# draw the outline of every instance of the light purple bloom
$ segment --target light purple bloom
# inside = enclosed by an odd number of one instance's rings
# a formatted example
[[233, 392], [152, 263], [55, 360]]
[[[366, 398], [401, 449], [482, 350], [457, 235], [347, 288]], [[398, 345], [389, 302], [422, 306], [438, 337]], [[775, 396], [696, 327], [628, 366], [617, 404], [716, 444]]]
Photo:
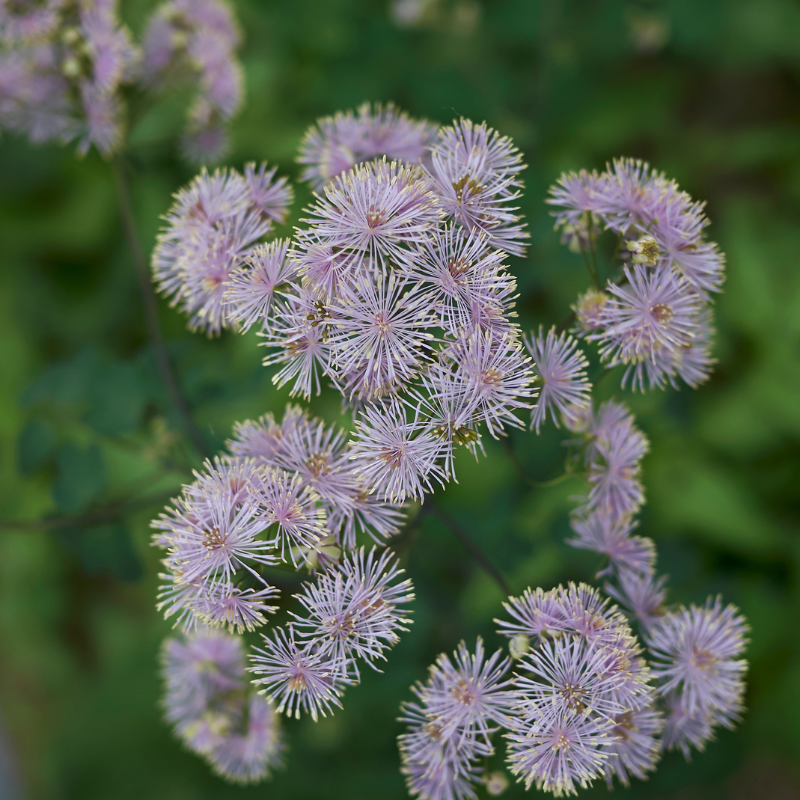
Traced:
[[582, 170], [578, 173], [563, 173], [550, 191], [550, 197], [544, 202], [559, 209], [554, 214], [558, 227], [565, 225], [576, 225], [590, 213], [599, 214], [600, 210], [606, 208], [606, 199], [609, 189], [609, 176], [605, 173], [599, 174], [595, 171]]
[[176, 725], [179, 735], [183, 735], [194, 720], [201, 716], [216, 696], [239, 687], [244, 669], [244, 657], [241, 638], [214, 631], [208, 631], [181, 639], [166, 639], [162, 651], [162, 669], [166, 687], [165, 708], [167, 719]]
[[[699, 326], [700, 298], [683, 278], [669, 268], [658, 268], [653, 271], [637, 263], [632, 270], [625, 266], [625, 273], [628, 283], [619, 286], [609, 283], [607, 290], [612, 296], [602, 311], [601, 320], [603, 327], [600, 331], [590, 334], [587, 339], [600, 342], [601, 357], [611, 365], [630, 364], [625, 380], [632, 379], [634, 387], [643, 388], [642, 364], [655, 362], [657, 358], [669, 357], [679, 349], [690, 346]], [[650, 380], [651, 386], [661, 384]]]
[[425, 120], [414, 120], [390, 103], [385, 105], [364, 103], [358, 110], [357, 115], [350, 111], [319, 119], [306, 133], [297, 159], [304, 167], [302, 179], [311, 182], [316, 189], [321, 189], [327, 182], [360, 163], [379, 157], [416, 164], [422, 160], [435, 137], [437, 129]]
[[[437, 719], [428, 715], [426, 709], [415, 703], [404, 703], [401, 707], [401, 720], [407, 724], [407, 732], [397, 737], [402, 762], [401, 773], [405, 775], [408, 790], [412, 797], [418, 797], [422, 800], [473, 800], [477, 797], [475, 790], [483, 771], [478, 765], [479, 758], [490, 755], [494, 750], [484, 742], [479, 742], [472, 731], [460, 736], [447, 735], [441, 722]], [[411, 689], [419, 696], [425, 691], [425, 687], [417, 686]]]
[[652, 570], [655, 562], [655, 546], [651, 539], [631, 535], [637, 524], [629, 517], [614, 517], [600, 511], [586, 516], [575, 515], [571, 520], [571, 526], [577, 537], [567, 542], [578, 548], [588, 549], [604, 555], [609, 559], [609, 565], [598, 573], [598, 577], [615, 570], [627, 569], [640, 573], [646, 573]]
[[479, 231], [485, 234], [493, 247], [515, 255], [524, 255], [528, 234], [524, 229], [524, 224], [516, 213], [521, 184], [518, 175], [524, 167], [520, 153], [508, 137], [503, 137], [485, 124], [477, 125], [462, 118], [450, 127], [442, 128], [431, 150], [431, 163], [428, 174], [431, 189], [439, 197], [445, 213], [469, 232]]
[[264, 649], [256, 648], [250, 670], [258, 677], [252, 682], [276, 703], [278, 712], [300, 718], [301, 710], [307, 713], [316, 721], [320, 713], [324, 716], [335, 706], [341, 707], [340, 699], [344, 684], [349, 682], [342, 671], [340, 663], [316, 651], [312, 643], [296, 643], [294, 627], [289, 624], [288, 629], [280, 628], [274, 629], [271, 636], [264, 635], [263, 640]]
[[419, 246], [419, 253], [408, 266], [406, 273], [428, 290], [428, 302], [434, 306], [439, 325], [456, 337], [466, 321], [471, 319], [474, 307], [487, 308], [498, 305], [502, 313], [504, 295], [513, 290], [515, 282], [502, 264], [504, 252], [490, 248], [487, 236], [478, 231], [469, 234], [462, 228], [452, 224], [436, 230]]
[[279, 469], [273, 469], [265, 474], [257, 489], [260, 516], [267, 524], [276, 526], [277, 536], [276, 548], [280, 551], [280, 558], [285, 561], [285, 551], [289, 550], [292, 561], [296, 565], [297, 548], [312, 548], [328, 533], [325, 526], [326, 518], [324, 509], [316, 504], [321, 498], [297, 473], [290, 474]]
[[515, 683], [517, 714], [526, 722], [535, 727], [571, 713], [577, 715], [594, 714], [604, 719], [627, 710], [618, 697], [622, 682], [628, 676], [609, 668], [609, 660], [613, 653], [601, 641], [592, 641], [580, 637], [567, 636], [550, 642], [543, 642], [518, 662], [519, 675]]
[[400, 580], [403, 570], [399, 568], [393, 553], [387, 550], [379, 557], [374, 548], [367, 554], [362, 548], [326, 572], [322, 573], [297, 596], [306, 611], [303, 615], [294, 614], [300, 635], [314, 650], [340, 664], [343, 673], [352, 671], [357, 678], [358, 670], [353, 658], [364, 659], [371, 667], [376, 659], [385, 659], [384, 651], [400, 641], [398, 632], [407, 630], [406, 625], [411, 622], [404, 614], [409, 612], [402, 608], [414, 599], [412, 583], [408, 579]]
[[320, 295], [303, 287], [298, 287], [296, 294], [287, 294], [284, 301], [276, 303], [272, 323], [262, 334], [265, 338], [264, 345], [274, 351], [264, 358], [264, 365], [283, 365], [279, 372], [273, 376], [272, 380], [278, 387], [294, 380], [291, 395], [300, 394], [308, 400], [314, 390], [318, 395], [321, 390], [320, 375], [332, 373], [330, 335], [333, 323], [330, 309]]
[[224, 296], [229, 318], [238, 322], [244, 333], [254, 324], [258, 324], [263, 328], [269, 328], [274, 296], [277, 288], [292, 280], [297, 266], [287, 258], [288, 240], [276, 240], [268, 244], [255, 247], [251, 253], [244, 257], [242, 265], [232, 273], [229, 284]]
[[518, 728], [507, 734], [508, 744], [508, 762], [511, 772], [525, 782], [526, 790], [535, 784], [538, 790], [552, 792], [555, 796], [576, 794], [576, 785], [585, 788], [603, 772], [609, 748], [613, 742], [608, 721], [592, 715], [587, 716], [562, 710], [537, 726], [531, 726], [521, 722]]
[[491, 435], [497, 438], [507, 423], [520, 428], [522, 424], [515, 414], [516, 409], [529, 409], [536, 393], [532, 387], [534, 377], [530, 364], [531, 360], [524, 352], [519, 342], [512, 333], [506, 333], [475, 330], [464, 335], [446, 349], [444, 363], [454, 367], [462, 396], [476, 404], [476, 416], [484, 422]]
[[694, 289], [705, 295], [720, 290], [724, 268], [724, 258], [714, 243], [702, 239], [708, 223], [702, 204], [695, 202], [672, 181], [652, 170], [646, 162], [630, 159], [616, 159], [604, 173], [586, 173], [562, 175], [547, 202], [559, 209], [555, 214], [558, 226], [576, 226], [584, 224], [589, 214], [622, 237], [637, 239], [642, 236], [652, 237], [657, 246], [657, 262], [659, 266], [676, 269]]
[[354, 167], [350, 172], [324, 187], [324, 193], [308, 211], [310, 217], [303, 220], [310, 226], [309, 233], [300, 231], [297, 246], [300, 252], [313, 244], [322, 243], [343, 251], [349, 271], [357, 270], [364, 260], [386, 272], [390, 262], [397, 264], [409, 263], [411, 258], [409, 247], [422, 242], [430, 229], [438, 223], [440, 213], [436, 197], [429, 191], [418, 170], [383, 161], [373, 161]]
[[547, 420], [548, 412], [555, 425], [559, 425], [558, 413], [563, 413], [569, 405], [579, 407], [588, 405], [592, 386], [587, 379], [586, 371], [588, 361], [573, 338], [563, 332], [557, 337], [555, 327], [549, 330], [545, 338], [541, 326], [538, 336], [525, 337], [524, 341], [527, 349], [533, 359], [533, 369], [539, 380], [539, 397], [531, 416], [531, 425], [538, 433], [542, 424]]
[[330, 332], [332, 357], [343, 394], [348, 397], [355, 395], [367, 399], [379, 398], [396, 389], [403, 388], [418, 373], [433, 336], [424, 329], [429, 326], [429, 308], [419, 287], [400, 278], [394, 273], [386, 279], [381, 273], [375, 278], [368, 273], [361, 273], [352, 285], [346, 286], [331, 311], [336, 321]]
[[596, 438], [591, 442], [586, 454], [587, 472], [590, 490], [585, 512], [592, 513], [598, 510], [616, 519], [634, 513], [644, 502], [644, 491], [640, 480], [641, 462], [649, 447], [646, 437], [624, 416], [617, 424], [602, 423], [595, 426]]
[[442, 735], [448, 738], [453, 736], [457, 743], [461, 738], [476, 735], [488, 745], [490, 733], [496, 729], [489, 726], [507, 724], [509, 710], [514, 700], [511, 690], [512, 682], [506, 678], [510, 665], [509, 658], [503, 658], [500, 650], [487, 658], [482, 640], [478, 637], [474, 654], [470, 654], [464, 642], [460, 643], [452, 660], [445, 654], [441, 654], [431, 668], [428, 683], [417, 693], [425, 706], [426, 714], [442, 726]]
[[664, 727], [661, 742], [662, 748], [668, 750], [680, 749], [686, 759], [690, 761], [692, 748], [702, 752], [707, 744], [714, 736], [714, 727], [712, 718], [709, 714], [700, 713], [692, 715], [685, 710], [680, 692], [676, 691], [663, 696], [662, 701], [665, 708]]
[[616, 583], [606, 583], [605, 588], [606, 593], [613, 598], [634, 618], [638, 621], [645, 631], [650, 629], [665, 613], [666, 591], [664, 587], [667, 577], [657, 577], [654, 571], [643, 572], [624, 569], [617, 570]]
[[393, 399], [380, 404], [369, 404], [356, 419], [356, 434], [351, 443], [350, 454], [355, 472], [379, 498], [399, 503], [411, 498], [422, 500], [426, 491], [432, 491], [432, 479], [443, 485], [445, 474], [436, 461], [444, 451], [441, 438], [434, 435], [420, 418], [418, 409], [410, 420], [405, 406], [399, 400]]
[[653, 625], [648, 633], [647, 644], [652, 654], [653, 672], [663, 694], [676, 693], [681, 708], [692, 718], [707, 716], [713, 724], [720, 724], [729, 728], [733, 727], [743, 708], [744, 677], [748, 664], [740, 657], [745, 650], [747, 624], [732, 605], [723, 607], [720, 598], [708, 601], [705, 607], [691, 606], [665, 616]]
[[556, 593], [552, 591], [545, 592], [540, 588], [532, 590], [528, 587], [520, 598], [510, 597], [502, 605], [512, 620], [494, 619], [500, 626], [500, 633], [510, 638], [520, 634], [539, 640], [545, 640], [564, 632], [569, 629], [567, 612]]
[[639, 709], [626, 711], [615, 716], [609, 734], [615, 738], [606, 751], [608, 756], [605, 765], [605, 775], [608, 786], [612, 787], [614, 776], [625, 786], [629, 786], [631, 776], [643, 780], [647, 778], [647, 773], [653, 771], [660, 756], [660, 744], [659, 737], [664, 727], [663, 714], [653, 705], [646, 705]]

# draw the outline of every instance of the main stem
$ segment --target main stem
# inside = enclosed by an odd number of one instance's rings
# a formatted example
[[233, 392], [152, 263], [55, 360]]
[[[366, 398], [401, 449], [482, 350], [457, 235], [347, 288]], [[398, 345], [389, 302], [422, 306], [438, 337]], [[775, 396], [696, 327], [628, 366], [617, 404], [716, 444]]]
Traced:
[[432, 498], [427, 498], [433, 512], [440, 520], [459, 540], [483, 569], [489, 574], [502, 590], [506, 596], [510, 596], [511, 592], [499, 570], [493, 565], [473, 540], [453, 518], [434, 502]]
[[153, 289], [145, 255], [139, 238], [133, 213], [128, 179], [125, 164], [118, 155], [112, 162], [119, 202], [121, 219], [124, 231], [131, 253], [145, 308], [145, 318], [149, 339], [154, 352], [161, 378], [178, 413], [186, 433], [199, 453], [204, 456], [211, 456], [210, 450], [201, 432], [193, 421], [188, 405], [178, 382], [165, 347], [159, 323], [156, 297]]

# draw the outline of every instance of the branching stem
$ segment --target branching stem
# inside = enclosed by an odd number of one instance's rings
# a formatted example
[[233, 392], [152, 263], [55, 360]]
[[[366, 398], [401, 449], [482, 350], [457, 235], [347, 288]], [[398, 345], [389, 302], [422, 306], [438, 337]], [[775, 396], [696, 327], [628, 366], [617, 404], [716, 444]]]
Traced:
[[161, 377], [188, 436], [199, 453], [205, 457], [209, 457], [211, 452], [202, 434], [193, 421], [187, 402], [182, 392], [166, 351], [159, 323], [156, 297], [151, 282], [150, 273], [137, 231], [132, 206], [128, 179], [124, 161], [118, 156], [112, 162], [118, 196], [122, 224], [134, 264], [145, 308], [145, 320], [150, 341]]
[[506, 596], [510, 596], [511, 592], [502, 575], [463, 528], [446, 512], [434, 502], [432, 498], [428, 499], [432, 513], [445, 525], [462, 544], [486, 573], [497, 583]]

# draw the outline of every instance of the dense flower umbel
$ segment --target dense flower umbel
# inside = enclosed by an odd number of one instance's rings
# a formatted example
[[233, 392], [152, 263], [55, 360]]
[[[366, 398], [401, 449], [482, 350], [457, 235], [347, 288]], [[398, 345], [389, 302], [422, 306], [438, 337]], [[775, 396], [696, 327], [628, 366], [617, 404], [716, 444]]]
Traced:
[[[401, 712], [408, 729], [398, 740], [409, 793], [424, 800], [475, 799], [478, 784], [497, 794], [509, 784], [504, 771], [486, 772], [495, 734], [504, 733], [509, 771], [526, 785], [564, 796], [602, 777], [610, 785], [648, 777], [663, 748], [702, 748], [718, 725], [732, 726], [742, 710], [744, 622], [730, 606], [670, 610], [651, 539], [635, 534], [644, 495], [640, 467], [649, 442], [621, 402], [592, 403], [587, 359], [570, 333], [553, 328], [524, 338], [515, 320], [516, 281], [505, 265], [506, 253], [523, 254], [528, 233], [517, 211], [523, 164], [515, 146], [490, 128], [463, 119], [439, 131], [388, 106], [365, 107], [318, 122], [301, 149], [304, 176], [319, 190], [293, 240], [261, 241], [286, 214], [292, 190], [265, 167], [201, 175], [177, 196], [152, 261], [158, 286], [206, 332], [255, 328], [269, 351], [264, 363], [278, 367], [272, 381], [308, 398], [328, 380], [354, 420], [350, 435], [290, 405], [279, 422], [271, 415], [236, 425], [225, 456], [209, 463], [156, 524], [155, 543], [167, 551], [159, 606], [191, 632], [224, 626], [241, 633], [265, 625], [278, 593], [265, 578], [281, 562], [311, 573], [289, 609], [290, 622], [265, 634], [249, 669], [261, 695], [245, 695], [236, 676], [242, 669], [241, 651], [220, 652], [209, 690], [172, 685], [172, 717], [184, 739], [226, 775], [256, 780], [277, 750], [271, 704], [291, 716], [319, 717], [340, 706], [345, 689], [359, 682], [363, 663], [376, 670], [407, 625], [414, 590], [390, 551], [356, 549], [367, 536], [381, 546], [400, 529], [407, 500], [420, 500], [455, 477], [456, 453], [461, 446], [477, 456], [485, 432], [497, 439], [530, 410], [532, 428], [562, 421], [571, 434], [567, 471], [584, 475], [588, 487], [571, 517], [572, 545], [599, 555], [597, 576], [625, 613], [585, 583], [508, 598], [500, 632], [509, 639], [509, 659], [461, 644], [452, 659], [442, 654]], [[573, 334], [598, 346], [600, 361], [626, 367], [622, 387], [698, 385], [710, 374], [711, 298], [722, 282], [722, 256], [704, 237], [703, 208], [643, 163], [619, 160], [605, 172], [564, 176], [551, 199], [565, 244], [585, 257], [594, 285], [575, 302]], [[229, 58], [237, 38], [226, 11], [211, 0], [173, 0], [151, 23], [152, 75], [188, 54], [205, 27], [220, 28], [197, 69], [229, 100], [238, 96]], [[601, 290], [595, 249], [604, 226], [620, 238], [607, 287]], [[203, 96], [220, 120], [234, 109]], [[636, 621], [650, 650], [643, 651], [628, 622]], [[48, 26], [44, 19], [25, 22], [26, 31]], [[223, 711], [205, 696], [224, 696]]]
[[26, 135], [34, 142], [78, 140], [78, 152], [84, 155], [92, 145], [105, 155], [110, 155], [120, 145], [123, 125], [123, 110], [119, 94], [121, 85], [132, 80], [140, 57], [126, 28], [120, 24], [116, 2], [108, 0], [90, 0], [80, 3], [50, 1], [32, 8], [18, 9], [14, 0], [7, 0], [0, 7], [0, 32], [9, 46], [0, 56], [0, 126]]
[[256, 308], [266, 314], [276, 282], [291, 272], [284, 267], [285, 245], [274, 243], [264, 250], [257, 243], [285, 218], [294, 193], [284, 178], [275, 179], [275, 170], [248, 164], [243, 175], [233, 170], [218, 170], [210, 175], [204, 170], [189, 186], [178, 192], [152, 256], [152, 268], [158, 288], [190, 316], [190, 325], [215, 336], [227, 324], [231, 313], [248, 328], [255, 320], [252, 295], [248, 292], [249, 285], [256, 294], [259, 282], [273, 280], [271, 293], [256, 295]]
[[200, 631], [183, 639], [166, 639], [162, 652], [162, 670], [165, 687], [164, 705], [167, 718], [187, 747], [205, 758], [219, 775], [237, 783], [257, 782], [267, 777], [272, 769], [280, 764], [284, 747], [278, 717], [270, 704], [248, 687], [241, 638], [215, 631]]
[[[661, 174], [653, 172], [646, 163], [620, 158], [601, 175], [595, 172], [563, 175], [551, 193], [549, 203], [556, 207], [557, 225], [573, 230], [594, 228], [598, 221], [618, 236], [621, 253], [632, 261], [617, 280], [608, 280], [607, 294], [595, 291], [583, 296], [576, 307], [580, 334], [600, 343], [600, 354], [610, 367], [627, 364], [622, 386], [630, 382], [634, 388], [677, 386], [677, 377], [694, 388], [708, 378], [710, 369], [711, 294], [720, 290], [725, 262], [716, 245], [703, 239], [708, 222], [702, 207]], [[576, 239], [578, 251], [594, 251], [594, 235]]]
[[513, 697], [507, 676], [510, 664], [499, 651], [487, 659], [482, 640], [478, 638], [474, 654], [470, 654], [462, 641], [452, 660], [443, 653], [431, 667], [428, 682], [411, 687], [419, 702], [407, 703], [402, 706], [402, 721], [408, 724], [408, 732], [398, 738], [404, 774], [411, 795], [426, 800], [475, 797], [474, 787], [481, 781], [484, 771], [478, 760], [494, 753], [490, 738], [500, 725], [506, 724]]
[[295, 621], [271, 636], [264, 635], [264, 648], [256, 651], [251, 670], [257, 677], [254, 683], [264, 687], [263, 692], [278, 704], [278, 710], [299, 717], [302, 709], [315, 718], [341, 704], [339, 699], [345, 686], [360, 682], [358, 659], [374, 667], [375, 659], [385, 659], [385, 652], [399, 640], [398, 632], [405, 631], [410, 619], [404, 617], [402, 607], [413, 600], [413, 588], [409, 580], [398, 580], [402, 571], [389, 551], [379, 556], [374, 549], [367, 554], [362, 549], [346, 558], [327, 572], [320, 574], [296, 596], [305, 611], [301, 613], [292, 612]]
[[[690, 744], [697, 746], [710, 737], [716, 725], [732, 728], [743, 710], [744, 678], [748, 663], [740, 658], [744, 651], [747, 625], [733, 605], [723, 606], [720, 598], [709, 599], [705, 607], [690, 606], [664, 616], [649, 629], [647, 640], [653, 659], [653, 674], [659, 684], [659, 692], [669, 698], [673, 720], [670, 726], [670, 740], [665, 743], [670, 747], [680, 747], [686, 752]], [[699, 743], [690, 733], [698, 725], [708, 732]]]
[[521, 781], [557, 795], [567, 794], [601, 776], [627, 783], [630, 775], [642, 777], [652, 770], [659, 754], [657, 735], [661, 729], [661, 714], [653, 707], [654, 693], [639, 645], [622, 615], [588, 585], [572, 585], [547, 592], [527, 590], [521, 599], [509, 598], [506, 608], [512, 620], [500, 620], [501, 632], [511, 639], [511, 654], [517, 661], [515, 675], [508, 677], [510, 662], [497, 653], [486, 661], [480, 639], [472, 657], [461, 644], [453, 662], [443, 654], [431, 668], [427, 684], [412, 687], [418, 701], [403, 705], [403, 718], [409, 730], [398, 739], [409, 792], [421, 798], [472, 798], [483, 773], [482, 759], [494, 753], [492, 735], [501, 728], [506, 733], [509, 768]]
[[[642, 776], [653, 768], [658, 754], [658, 714], [652, 708], [653, 694], [642, 652], [623, 617], [589, 586], [571, 584], [565, 589], [528, 591], [521, 599], [511, 598], [505, 606], [512, 620], [499, 620], [502, 632], [518, 643], [520, 636], [534, 645], [529, 651], [518, 650], [517, 676], [514, 685], [515, 700], [507, 734], [510, 770], [527, 784], [558, 795], [575, 793], [575, 786], [586, 786], [602, 774], [610, 781], [615, 775], [626, 784], [629, 773]], [[623, 739], [619, 732], [626, 723], [636, 735]]]
[[[351, 453], [361, 496], [397, 503], [432, 490], [434, 484], [453, 478], [455, 448], [465, 445], [476, 454], [483, 428], [495, 438], [509, 425], [520, 426], [517, 412], [532, 409], [536, 395], [530, 359], [525, 354], [513, 311], [516, 283], [505, 267], [501, 243], [521, 253], [522, 227], [509, 204], [518, 196], [521, 162], [517, 148], [490, 129], [463, 120], [441, 131], [431, 149], [431, 172], [410, 164], [414, 150], [428, 146], [427, 126], [390, 111], [362, 109], [358, 120], [351, 116], [321, 122], [302, 158], [324, 186], [296, 233], [294, 246], [276, 242], [256, 250], [252, 246], [266, 231], [230, 200], [238, 185], [235, 174], [202, 176], [179, 196], [153, 261], [162, 289], [193, 314], [192, 323], [216, 333], [224, 323], [258, 328], [269, 351], [264, 364], [280, 366], [272, 380], [308, 398], [327, 376], [353, 414], [357, 429]], [[320, 151], [360, 139], [372, 143], [360, 149], [351, 169], [331, 172], [332, 180], [322, 180]], [[221, 210], [211, 232], [198, 236], [187, 210], [201, 187], [207, 204]], [[364, 153], [402, 152], [403, 162], [361, 159]], [[444, 185], [442, 167], [456, 171], [456, 189]]]
[[187, 113], [187, 129], [183, 139], [184, 152], [188, 159], [199, 163], [218, 160], [227, 148], [226, 123], [238, 112], [243, 94], [243, 71], [235, 55], [241, 41], [238, 26], [230, 8], [224, 0], [170, 0], [157, 7], [150, 20], [143, 43], [144, 54], [141, 80], [145, 86], [161, 90], [187, 84], [198, 92]]

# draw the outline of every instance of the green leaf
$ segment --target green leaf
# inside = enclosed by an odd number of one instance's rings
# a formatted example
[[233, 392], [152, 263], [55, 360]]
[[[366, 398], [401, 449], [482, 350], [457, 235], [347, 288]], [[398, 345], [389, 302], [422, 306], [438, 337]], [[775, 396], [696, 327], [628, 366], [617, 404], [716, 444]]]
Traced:
[[84, 415], [84, 420], [99, 432], [112, 435], [123, 434], [136, 429], [139, 425], [147, 402], [147, 390], [146, 379], [137, 367], [128, 363], [113, 363], [99, 370], [92, 378], [88, 386], [88, 394], [89, 408]]
[[134, 548], [128, 528], [122, 522], [85, 528], [71, 526], [58, 531], [66, 547], [77, 556], [84, 572], [91, 575], [106, 574], [121, 580], [132, 581], [138, 580], [143, 574], [143, 566]]
[[97, 368], [98, 357], [95, 350], [88, 348], [80, 351], [74, 358], [56, 364], [42, 373], [27, 387], [22, 396], [22, 403], [28, 405], [51, 403], [59, 405], [69, 405], [77, 403], [85, 399], [88, 385]]
[[18, 458], [20, 470], [24, 475], [28, 475], [36, 471], [53, 455], [56, 444], [56, 431], [50, 423], [39, 420], [34, 420], [25, 427], [18, 439]]
[[53, 497], [60, 510], [71, 513], [80, 512], [102, 493], [106, 486], [106, 474], [105, 467], [100, 449], [96, 446], [81, 448], [73, 444], [68, 444], [59, 451], [57, 458], [57, 477], [53, 487]]

